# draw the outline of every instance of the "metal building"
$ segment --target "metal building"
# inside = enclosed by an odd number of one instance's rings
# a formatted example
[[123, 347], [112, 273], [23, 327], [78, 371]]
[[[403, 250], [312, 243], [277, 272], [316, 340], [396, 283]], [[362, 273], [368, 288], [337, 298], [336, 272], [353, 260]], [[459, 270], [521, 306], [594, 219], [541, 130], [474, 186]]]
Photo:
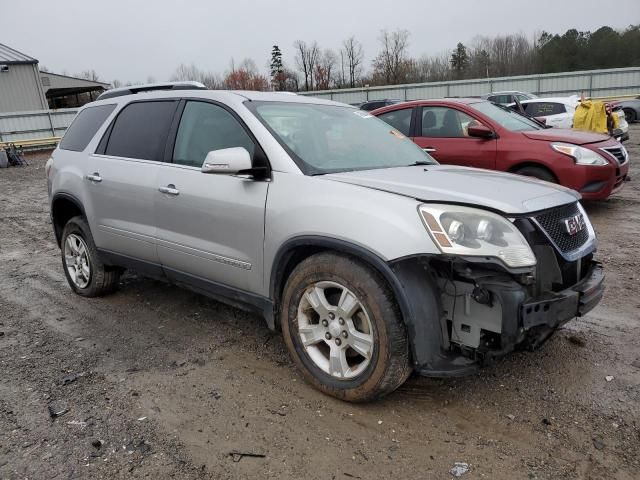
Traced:
[[35, 111], [64, 108], [76, 108], [94, 100], [103, 91], [110, 88], [110, 84], [47, 72], [40, 72], [38, 68], [38, 60], [0, 43], [0, 112], [14, 112]]
[[41, 83], [37, 60], [7, 46], [0, 43], [0, 112], [11, 112], [48, 109], [48, 103]]

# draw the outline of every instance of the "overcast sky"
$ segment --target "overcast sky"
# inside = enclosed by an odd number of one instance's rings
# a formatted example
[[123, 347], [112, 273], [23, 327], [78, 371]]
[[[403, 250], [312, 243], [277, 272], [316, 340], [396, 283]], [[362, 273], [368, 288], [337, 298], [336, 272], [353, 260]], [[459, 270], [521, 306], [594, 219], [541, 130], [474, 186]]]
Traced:
[[293, 42], [298, 39], [309, 41], [317, 40], [322, 48], [339, 49], [342, 40], [353, 35], [364, 45], [367, 69], [378, 48], [380, 29], [407, 29], [410, 33], [410, 51], [412, 55], [435, 54], [450, 50], [459, 42], [471, 42], [476, 35], [492, 35], [521, 32], [531, 36], [543, 30], [561, 34], [569, 28], [592, 31], [605, 24], [618, 29], [640, 21], [640, 0], [618, 0], [611, 2], [600, 0], [488, 0], [484, 2], [473, 0], [317, 0], [312, 2], [301, 0], [229, 0], [225, 1], [205, 0], [115, 0], [103, 1], [79, 0], [0, 0], [0, 42], [34, 57], [53, 72], [74, 74], [89, 69], [95, 69], [103, 80], [144, 81], [151, 75], [158, 81], [167, 80], [180, 63], [194, 63], [202, 69], [223, 72], [229, 68], [231, 57], [238, 62], [246, 57], [253, 58], [265, 72], [272, 44], [279, 44], [287, 64], [293, 66]]

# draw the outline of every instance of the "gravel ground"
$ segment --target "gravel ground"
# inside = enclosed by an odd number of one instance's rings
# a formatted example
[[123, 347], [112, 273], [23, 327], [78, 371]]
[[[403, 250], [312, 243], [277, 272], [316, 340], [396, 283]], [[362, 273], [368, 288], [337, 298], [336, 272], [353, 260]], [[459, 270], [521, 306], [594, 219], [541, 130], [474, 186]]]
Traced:
[[[598, 257], [605, 264], [608, 288], [602, 304], [586, 317], [571, 322], [538, 351], [516, 353], [467, 379], [441, 380], [412, 377], [401, 389], [378, 403], [351, 405], [324, 396], [305, 384], [288, 357], [280, 336], [270, 333], [261, 319], [172, 286], [127, 273], [118, 293], [102, 299], [87, 299], [74, 295], [66, 284], [48, 216], [44, 170], [45, 155], [33, 155], [27, 168], [0, 169], [0, 479], [144, 478], [281, 478], [336, 479], [373, 478], [448, 479], [456, 461], [470, 465], [463, 478], [474, 479], [636, 479], [640, 478], [640, 351], [638, 344], [640, 293], [640, 189], [634, 181], [611, 200], [586, 205], [601, 240]], [[635, 124], [629, 143], [632, 178], [640, 174], [640, 124]], [[65, 413], [52, 420], [48, 410]]]

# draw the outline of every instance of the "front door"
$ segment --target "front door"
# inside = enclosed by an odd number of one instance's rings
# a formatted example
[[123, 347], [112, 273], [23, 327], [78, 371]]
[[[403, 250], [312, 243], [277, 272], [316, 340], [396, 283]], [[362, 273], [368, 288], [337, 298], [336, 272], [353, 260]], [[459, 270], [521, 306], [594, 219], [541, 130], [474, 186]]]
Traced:
[[416, 137], [413, 137], [414, 142], [443, 164], [448, 164], [490, 169], [494, 169], [496, 160], [496, 140], [470, 137], [467, 132], [468, 127], [472, 122], [481, 123], [462, 111], [451, 107], [439, 106], [423, 106], [416, 126]]
[[255, 161], [258, 156], [263, 159], [261, 151], [239, 120], [223, 106], [205, 101], [187, 101], [178, 126], [170, 163], [165, 163], [158, 169], [156, 202], [156, 215], [158, 255], [167, 275], [175, 280], [193, 283], [203, 282], [204, 289], [211, 282], [251, 292], [262, 291], [264, 219], [268, 182], [240, 176], [201, 173], [201, 168], [208, 151], [234, 147], [245, 147]]

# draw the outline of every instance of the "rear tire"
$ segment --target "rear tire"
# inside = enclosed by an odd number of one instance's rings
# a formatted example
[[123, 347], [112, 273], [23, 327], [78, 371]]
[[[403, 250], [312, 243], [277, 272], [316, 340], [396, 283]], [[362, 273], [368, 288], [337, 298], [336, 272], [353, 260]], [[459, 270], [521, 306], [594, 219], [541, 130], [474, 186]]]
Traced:
[[634, 123], [637, 119], [637, 115], [635, 110], [626, 108], [628, 109], [623, 109], [627, 123]]
[[284, 288], [281, 310], [281, 322], [284, 339], [291, 356], [309, 383], [324, 393], [346, 401], [359, 402], [375, 400], [393, 391], [403, 384], [411, 372], [408, 337], [405, 326], [391, 290], [381, 275], [363, 262], [345, 255], [327, 252], [314, 255], [302, 261], [291, 273]]
[[526, 166], [518, 169], [513, 172], [513, 173], [521, 175], [533, 177], [542, 180], [552, 183], [558, 183], [558, 182], [554, 175], [548, 170], [542, 167], [532, 166]]
[[120, 269], [105, 266], [99, 257], [89, 226], [84, 217], [77, 216], [70, 219], [64, 227], [61, 240], [61, 253], [64, 272], [68, 282], [73, 291], [79, 295], [87, 297], [96, 297], [106, 295], [116, 290], [119, 282]]

